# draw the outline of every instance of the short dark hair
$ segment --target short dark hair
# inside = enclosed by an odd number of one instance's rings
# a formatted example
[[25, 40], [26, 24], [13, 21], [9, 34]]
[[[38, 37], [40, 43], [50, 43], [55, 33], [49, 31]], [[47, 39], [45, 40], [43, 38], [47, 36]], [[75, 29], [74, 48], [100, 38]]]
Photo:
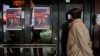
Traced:
[[77, 8], [74, 8], [70, 10], [69, 13], [74, 19], [81, 18], [81, 9]]

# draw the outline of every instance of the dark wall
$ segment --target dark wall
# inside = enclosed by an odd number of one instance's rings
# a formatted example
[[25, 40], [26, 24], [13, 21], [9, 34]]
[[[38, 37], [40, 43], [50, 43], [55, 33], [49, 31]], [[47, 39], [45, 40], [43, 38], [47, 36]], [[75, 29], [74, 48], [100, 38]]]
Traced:
[[[2, 30], [3, 32], [2, 25], [2, 5], [1, 7], [2, 3], [2, 0], [0, 2], [0, 44], [4, 43], [3, 42], [3, 37], [2, 39], [3, 35], [3, 33]], [[3, 48], [0, 48], [0, 56], [4, 56], [3, 53], [4, 49], [3, 51]]]
[[72, 4], [73, 3], [77, 4], [81, 4], [85, 1], [83, 0], [70, 0]]
[[[95, 25], [94, 28], [94, 47], [96, 48], [100, 48], [100, 26], [99, 25]], [[100, 14], [100, 5], [99, 7], [100, 3], [100, 0], [95, 0], [95, 15]]]
[[95, 0], [95, 14], [100, 14], [100, 0]]
[[[2, 25], [2, 6], [0, 6], [0, 43], [3, 42], [3, 38], [2, 37], [3, 35], [2, 30], [3, 32]], [[1, 2], [0, 5], [2, 5], [2, 2], [0, 1]]]
[[[100, 51], [100, 25], [95, 24], [94, 27], [93, 36], [94, 34], [93, 38], [94, 37], [93, 41], [94, 40], [93, 46], [94, 48], [94, 54], [96, 55], [100, 55], [99, 53]], [[100, 3], [100, 0], [95, 0], [95, 4], [94, 13], [95, 15], [100, 14], [100, 5], [99, 7]], [[97, 17], [93, 18], [96, 19], [96, 18]]]

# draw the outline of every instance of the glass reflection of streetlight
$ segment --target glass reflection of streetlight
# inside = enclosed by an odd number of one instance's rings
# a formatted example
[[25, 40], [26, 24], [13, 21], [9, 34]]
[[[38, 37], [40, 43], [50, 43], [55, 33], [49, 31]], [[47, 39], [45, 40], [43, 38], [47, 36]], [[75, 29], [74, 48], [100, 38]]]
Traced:
[[[15, 0], [13, 1], [13, 5], [14, 5], [18, 7], [22, 7], [24, 4], [25, 3], [24, 0]], [[34, 4], [32, 0], [30, 0], [30, 5], [32, 9], [34, 6]]]

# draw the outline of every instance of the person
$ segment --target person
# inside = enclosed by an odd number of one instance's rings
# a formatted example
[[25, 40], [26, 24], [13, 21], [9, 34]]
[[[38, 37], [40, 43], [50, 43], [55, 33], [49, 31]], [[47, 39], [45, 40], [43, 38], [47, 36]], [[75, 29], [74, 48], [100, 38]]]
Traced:
[[17, 17], [15, 20], [14, 18], [14, 25], [17, 26], [19, 25]]
[[68, 24], [69, 26], [68, 22], [64, 22], [66, 23], [62, 24], [62, 31], [61, 42], [62, 54], [64, 56], [66, 56], [66, 48], [68, 36], [68, 29], [69, 31], [68, 27], [69, 28]]
[[81, 9], [77, 8], [74, 8], [69, 11], [70, 16], [70, 20], [69, 18], [71, 24], [70, 25], [70, 29], [68, 33], [68, 37], [67, 48], [67, 56], [95, 56], [93, 55], [92, 46], [92, 41], [91, 43], [89, 32], [87, 28], [83, 22], [82, 23], [81, 16]]
[[61, 34], [62, 34], [61, 37], [61, 46], [62, 52], [62, 56], [66, 56], [66, 48], [68, 36], [69, 26], [68, 15], [67, 14], [69, 13], [66, 13], [66, 15], [65, 20], [66, 20], [61, 26], [61, 31], [62, 29]]

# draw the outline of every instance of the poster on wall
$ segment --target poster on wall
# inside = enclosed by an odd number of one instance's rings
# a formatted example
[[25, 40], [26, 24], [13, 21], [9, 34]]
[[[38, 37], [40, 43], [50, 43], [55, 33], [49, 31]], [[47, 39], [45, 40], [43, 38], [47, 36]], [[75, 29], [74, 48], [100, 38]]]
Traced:
[[20, 8], [11, 8], [7, 9], [7, 16], [6, 14], [7, 18], [7, 23], [6, 21], [7, 30], [22, 30], [22, 25], [21, 24], [22, 20], [21, 16], [22, 12], [22, 9]]
[[33, 16], [32, 20], [33, 24], [32, 24], [34, 27], [34, 29], [50, 29], [50, 7], [34, 7], [33, 12]]

